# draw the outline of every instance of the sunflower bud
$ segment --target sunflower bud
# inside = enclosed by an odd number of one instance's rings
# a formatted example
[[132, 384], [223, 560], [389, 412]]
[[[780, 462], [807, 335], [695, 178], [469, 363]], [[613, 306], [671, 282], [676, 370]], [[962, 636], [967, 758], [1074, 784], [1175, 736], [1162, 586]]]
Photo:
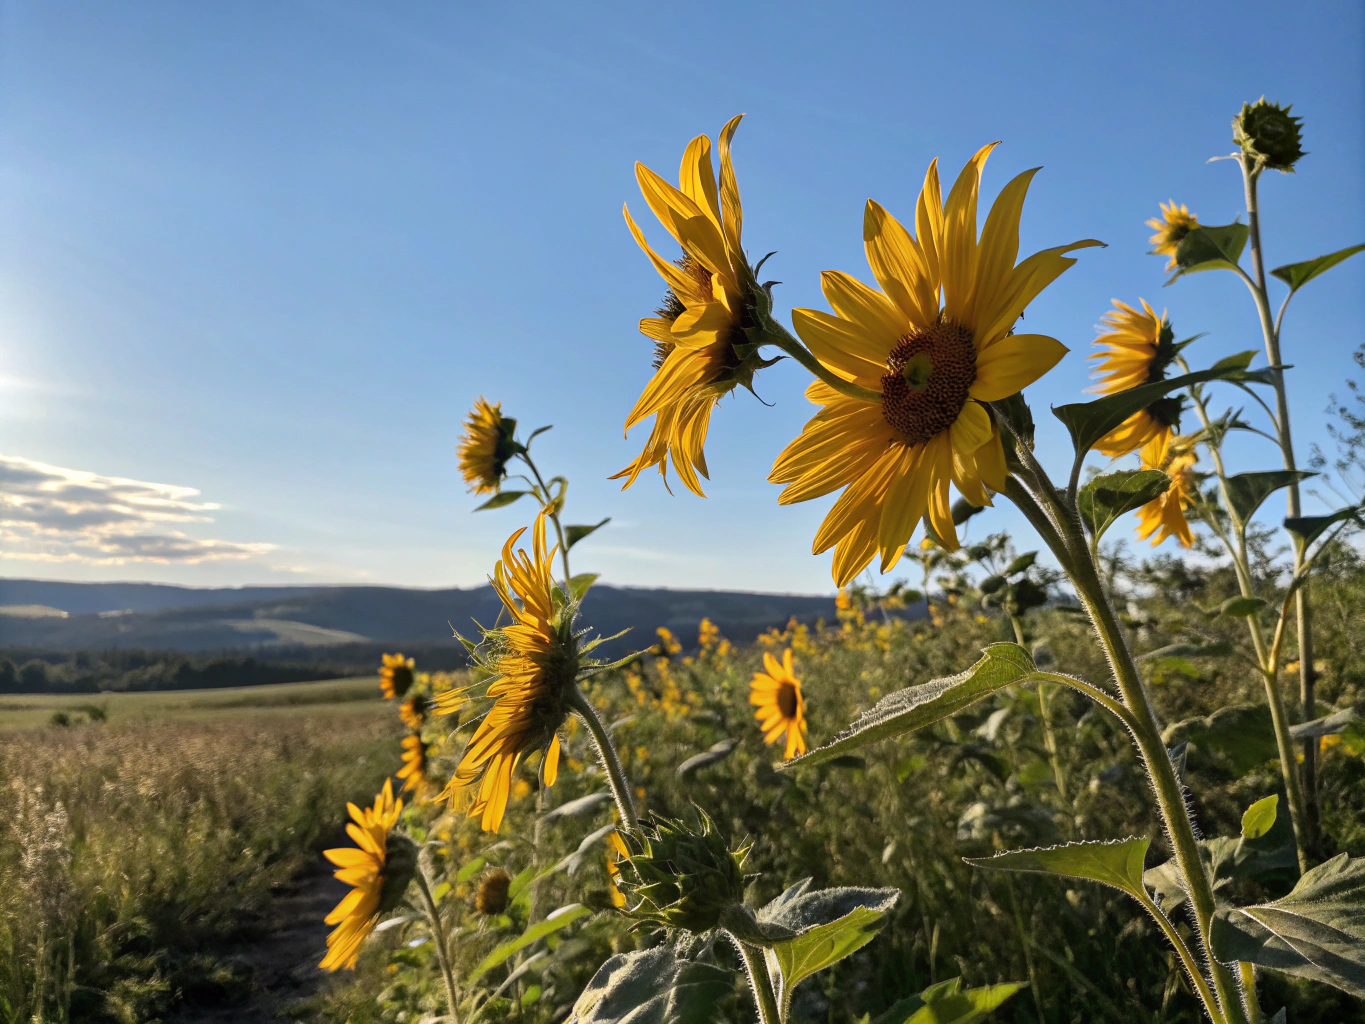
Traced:
[[731, 851], [710, 817], [699, 809], [700, 828], [676, 820], [648, 817], [642, 820], [639, 832], [622, 832], [628, 854], [621, 862], [618, 886], [625, 899], [624, 913], [640, 921], [650, 921], [698, 934], [715, 928], [726, 911], [742, 903], [744, 884], [742, 866], [749, 849], [746, 845]]
[[417, 869], [418, 847], [409, 837], [397, 832], [390, 832], [385, 839], [385, 854], [378, 912], [382, 914], [394, 908], [402, 899]]
[[1301, 147], [1301, 119], [1290, 115], [1291, 106], [1281, 107], [1277, 104], [1268, 102], [1262, 97], [1256, 104], [1244, 104], [1240, 113], [1232, 121], [1233, 141], [1240, 146], [1244, 154], [1255, 161], [1258, 169], [1265, 167], [1292, 174], [1296, 162], [1305, 155]]

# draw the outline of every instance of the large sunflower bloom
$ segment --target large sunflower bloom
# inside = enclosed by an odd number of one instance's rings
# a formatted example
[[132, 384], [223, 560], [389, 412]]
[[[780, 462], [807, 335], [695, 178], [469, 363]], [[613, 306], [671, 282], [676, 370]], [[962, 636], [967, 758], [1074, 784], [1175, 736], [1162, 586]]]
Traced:
[[875, 202], [867, 203], [864, 225], [866, 255], [881, 292], [834, 270], [822, 274], [823, 290], [836, 315], [808, 309], [793, 310], [794, 327], [816, 358], [834, 373], [882, 396], [876, 403], [848, 397], [819, 380], [806, 389], [807, 398], [823, 408], [776, 460], [769, 481], [788, 485], [778, 500], [784, 504], [812, 499], [846, 487], [815, 537], [814, 554], [834, 547], [833, 576], [844, 587], [880, 552], [882, 573], [896, 564], [920, 519], [925, 517], [950, 551], [958, 547], [949, 501], [950, 481], [974, 506], [990, 505], [989, 492], [1004, 489], [1006, 473], [1001, 439], [984, 404], [1011, 396], [1046, 373], [1068, 350], [1049, 336], [1010, 333], [1029, 302], [1076, 261], [1063, 254], [1099, 242], [1088, 240], [1039, 252], [1016, 266], [1019, 217], [1033, 170], [1019, 175], [1001, 191], [977, 240], [977, 203], [982, 165], [993, 146], [985, 146], [967, 163], [943, 205], [936, 165], [931, 164], [917, 204], [917, 239]]
[[1154, 230], [1149, 242], [1154, 246], [1150, 254], [1170, 256], [1166, 269], [1169, 272], [1177, 267], [1176, 252], [1179, 244], [1190, 232], [1200, 226], [1197, 219], [1184, 204], [1177, 204], [1172, 200], [1168, 203], [1159, 204], [1163, 216], [1146, 221], [1146, 225]]
[[351, 886], [351, 890], [325, 919], [325, 923], [338, 926], [327, 937], [328, 952], [319, 966], [330, 971], [354, 968], [362, 944], [377, 924], [382, 914], [396, 905], [412, 876], [415, 864], [409, 847], [391, 842], [390, 832], [401, 814], [403, 801], [394, 799], [391, 783], [386, 781], [373, 806], [363, 809], [347, 804], [353, 822], [347, 825], [347, 832], [357, 846], [327, 850], [323, 855], [339, 868], [334, 874], [337, 879]]
[[410, 734], [402, 739], [402, 766], [396, 774], [398, 778], [405, 780], [402, 790], [419, 794], [427, 788], [429, 781], [426, 774], [427, 763], [426, 746], [419, 735]]
[[380, 684], [384, 699], [402, 698], [409, 690], [414, 682], [414, 658], [405, 658], [401, 653], [396, 654], [383, 654], [380, 672]]
[[502, 416], [499, 403], [490, 403], [480, 396], [466, 419], [465, 431], [459, 442], [457, 450], [461, 475], [474, 493], [496, 493], [506, 475], [506, 465], [519, 449], [513, 439], [517, 420]]
[[792, 652], [787, 648], [780, 663], [769, 651], [764, 653], [764, 672], [756, 673], [751, 683], [750, 703], [756, 706], [755, 716], [763, 730], [765, 742], [771, 744], [785, 738], [784, 760], [806, 753], [806, 732], [805, 705], [800, 683], [794, 672]]
[[[1173, 535], [1185, 549], [1192, 547], [1194, 538], [1192, 530], [1184, 514], [1185, 509], [1191, 504], [1197, 493], [1198, 482], [1193, 468], [1197, 459], [1193, 451], [1175, 455], [1164, 469], [1171, 481], [1170, 487], [1162, 494], [1138, 510], [1139, 524], [1136, 531], [1140, 539], [1152, 538], [1151, 544], [1156, 547]], [[1145, 464], [1146, 468], [1163, 468]]]
[[[453, 801], [464, 795], [473, 796], [468, 816], [480, 816], [482, 830], [498, 832], [503, 818], [515, 769], [525, 755], [544, 748], [543, 783], [551, 786], [556, 782], [560, 748], [557, 731], [567, 715], [565, 687], [574, 679], [577, 666], [571, 637], [565, 638], [557, 621], [553, 593], [552, 561], [558, 549], [546, 550], [545, 512], [534, 521], [532, 555], [512, 549], [526, 529], [519, 530], [508, 539], [490, 580], [512, 623], [497, 630], [497, 674], [486, 691], [495, 701], [471, 738], [444, 795]], [[451, 690], [434, 698], [438, 713], [450, 713], [466, 701], [462, 690]]]
[[687, 488], [703, 497], [699, 477], [709, 476], [703, 450], [711, 413], [718, 400], [741, 383], [747, 385], [759, 363], [754, 355], [740, 357], [735, 348], [748, 340], [742, 329], [745, 299], [744, 281], [751, 277], [741, 245], [742, 208], [729, 148], [742, 115], [731, 118], [719, 135], [720, 174], [718, 183], [712, 167], [710, 138], [702, 134], [691, 141], [681, 160], [679, 189], [637, 162], [636, 177], [646, 202], [684, 252], [676, 262], [665, 261], [650, 246], [627, 208], [622, 208], [631, 233], [669, 287], [664, 304], [653, 317], [640, 320], [639, 331], [656, 343], [655, 373], [625, 421], [626, 432], [643, 419], [656, 417], [643, 453], [612, 479], [627, 478], [623, 488], [631, 486], [643, 470], [656, 466], [665, 479], [668, 459]]
[[[1176, 353], [1171, 325], [1165, 314], [1159, 317], [1145, 301], [1140, 299], [1142, 310], [1137, 310], [1118, 300], [1113, 300], [1114, 308], [1101, 318], [1108, 330], [1096, 338], [1094, 344], [1100, 350], [1088, 358], [1097, 362], [1096, 375], [1098, 382], [1090, 391], [1104, 395], [1116, 394], [1144, 384], [1162, 381]], [[1152, 466], [1162, 466], [1171, 439], [1179, 424], [1182, 400], [1177, 397], [1160, 399], [1131, 416], [1095, 444], [1095, 450], [1113, 457], [1123, 456], [1141, 448], [1143, 463]]]

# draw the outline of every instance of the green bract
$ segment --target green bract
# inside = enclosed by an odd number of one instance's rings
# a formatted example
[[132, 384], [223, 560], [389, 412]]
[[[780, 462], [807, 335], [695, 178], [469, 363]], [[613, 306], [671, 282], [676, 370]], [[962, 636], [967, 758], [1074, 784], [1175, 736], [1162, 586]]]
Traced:
[[1268, 102], [1263, 97], [1254, 104], [1245, 104], [1232, 123], [1234, 143], [1240, 146], [1244, 154], [1256, 161], [1257, 165], [1289, 173], [1293, 172], [1295, 163], [1305, 155], [1301, 147], [1301, 129], [1302, 119], [1291, 115], [1292, 105], [1284, 107]]
[[698, 934], [716, 928], [725, 909], [742, 903], [744, 888], [742, 866], [749, 848], [744, 846], [731, 850], [709, 816], [698, 808], [699, 826], [691, 826], [678, 820], [649, 816], [641, 819], [639, 832], [622, 830], [621, 834], [630, 855], [619, 863], [621, 874], [618, 886], [627, 901], [623, 912], [639, 921], [650, 921]]

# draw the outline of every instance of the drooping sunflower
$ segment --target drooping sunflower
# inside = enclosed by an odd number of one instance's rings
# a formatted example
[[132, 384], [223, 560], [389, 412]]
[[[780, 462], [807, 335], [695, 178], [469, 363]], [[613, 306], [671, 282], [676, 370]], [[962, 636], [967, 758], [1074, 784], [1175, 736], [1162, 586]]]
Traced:
[[380, 672], [380, 685], [384, 699], [396, 699], [404, 697], [411, 688], [414, 681], [414, 659], [405, 657], [400, 653], [395, 654], [383, 654]]
[[805, 717], [805, 705], [800, 682], [794, 673], [792, 650], [787, 648], [780, 663], [771, 652], [764, 652], [764, 672], [756, 673], [751, 683], [750, 703], [756, 706], [755, 717], [764, 733], [765, 742], [771, 744], [785, 738], [785, 760], [805, 753], [807, 725]]
[[[1090, 389], [1094, 393], [1106, 395], [1119, 393], [1144, 384], [1162, 381], [1177, 352], [1172, 327], [1164, 312], [1159, 318], [1145, 301], [1140, 299], [1141, 312], [1115, 298], [1114, 308], [1101, 318], [1108, 330], [1095, 339], [1096, 352], [1088, 358], [1096, 363], [1097, 384]], [[1141, 448], [1143, 463], [1153, 466], [1163, 465], [1167, 447], [1179, 424], [1183, 401], [1178, 396], [1160, 399], [1130, 417], [1095, 444], [1095, 450], [1113, 457], [1123, 456]]]
[[1173, 199], [1168, 203], [1159, 204], [1163, 216], [1147, 220], [1145, 225], [1155, 230], [1149, 241], [1154, 246], [1150, 254], [1170, 256], [1166, 269], [1169, 272], [1177, 267], [1176, 251], [1181, 241], [1193, 230], [1200, 226], [1197, 219], [1184, 204], [1176, 204]]
[[678, 189], [642, 164], [636, 163], [637, 180], [648, 206], [684, 252], [674, 263], [664, 260], [650, 246], [627, 208], [622, 208], [631, 233], [669, 287], [664, 302], [654, 316], [640, 320], [639, 331], [655, 342], [655, 373], [626, 419], [625, 431], [652, 415], [656, 418], [643, 452], [613, 479], [625, 478], [623, 489], [630, 487], [645, 469], [657, 466], [667, 485], [668, 460], [689, 490], [703, 497], [699, 477], [709, 476], [703, 450], [712, 410], [719, 400], [739, 385], [750, 386], [754, 372], [766, 364], [748, 349], [744, 330], [746, 294], [752, 276], [741, 246], [742, 208], [729, 148], [742, 115], [731, 118], [719, 135], [720, 176], [717, 183], [711, 159], [711, 140], [703, 134], [693, 139], [684, 152]]
[[1144, 463], [1144, 468], [1163, 468], [1172, 482], [1170, 487], [1155, 499], [1138, 509], [1139, 524], [1136, 530], [1139, 539], [1152, 538], [1151, 544], [1156, 547], [1173, 535], [1185, 549], [1192, 547], [1194, 536], [1184, 513], [1197, 494], [1198, 482], [1194, 469], [1196, 454], [1190, 450], [1169, 456], [1166, 466], [1151, 466]]
[[481, 396], [466, 418], [465, 431], [459, 442], [457, 450], [461, 474], [474, 493], [481, 494], [497, 493], [506, 474], [507, 462], [520, 450], [514, 439], [516, 420], [502, 415], [499, 403], [489, 403]]
[[925, 517], [949, 551], [958, 547], [949, 498], [950, 481], [976, 507], [990, 504], [990, 492], [1005, 488], [1006, 468], [999, 432], [984, 404], [1008, 398], [1049, 371], [1067, 350], [1059, 341], [1042, 335], [1010, 333], [1029, 302], [1076, 260], [1065, 253], [1101, 242], [1086, 240], [1039, 252], [1016, 265], [1020, 211], [1033, 171], [1024, 172], [1004, 187], [977, 238], [977, 206], [981, 169], [993, 145], [984, 147], [963, 168], [944, 205], [935, 161], [930, 166], [918, 201], [915, 238], [876, 202], [868, 201], [864, 223], [866, 255], [881, 292], [837, 271], [822, 274], [823, 290], [836, 315], [809, 309], [793, 310], [793, 325], [812, 353], [833, 373], [881, 395], [875, 403], [849, 397], [818, 380], [807, 389], [807, 397], [822, 409], [777, 459], [768, 480], [787, 485], [778, 500], [784, 504], [813, 499], [846, 487], [816, 535], [812, 550], [817, 554], [835, 546], [833, 573], [836, 584], [844, 587], [880, 552], [882, 573], [895, 566], [920, 519]]
[[391, 832], [403, 809], [402, 799], [394, 800], [391, 782], [387, 781], [372, 807], [362, 809], [353, 804], [347, 804], [353, 822], [347, 825], [347, 832], [357, 846], [326, 850], [323, 855], [337, 867], [336, 878], [353, 888], [324, 920], [335, 927], [327, 939], [328, 952], [319, 966], [330, 971], [355, 968], [361, 946], [383, 915], [400, 901], [415, 871], [416, 851], [410, 840]]
[[426, 772], [427, 766], [427, 751], [425, 743], [418, 734], [410, 734], [402, 739], [402, 765], [396, 774], [398, 778], [405, 780], [402, 788], [402, 792], [413, 792], [419, 795], [428, 788], [429, 782]]
[[[512, 548], [525, 532], [525, 527], [508, 538], [490, 581], [512, 623], [489, 633], [494, 645], [491, 666], [496, 674], [485, 693], [495, 701], [475, 731], [443, 795], [453, 803], [470, 798], [469, 817], [480, 816], [483, 831], [499, 832], [515, 770], [523, 757], [537, 750], [545, 750], [542, 769], [544, 784], [552, 786], [557, 777], [560, 748], [557, 732], [568, 714], [567, 691], [577, 672], [577, 656], [570, 625], [558, 618], [553, 597], [552, 561], [558, 549], [546, 550], [546, 514], [542, 510], [534, 523], [532, 555]], [[437, 714], [451, 714], [468, 700], [464, 688], [437, 695], [434, 700]]]

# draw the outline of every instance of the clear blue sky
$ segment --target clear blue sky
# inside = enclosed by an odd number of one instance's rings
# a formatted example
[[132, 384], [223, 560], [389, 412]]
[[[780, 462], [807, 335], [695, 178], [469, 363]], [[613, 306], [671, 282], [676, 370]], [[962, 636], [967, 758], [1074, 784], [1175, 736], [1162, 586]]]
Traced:
[[[555, 424], [536, 445], [547, 468], [571, 476], [570, 520], [614, 522], [575, 552], [580, 566], [621, 584], [830, 592], [828, 557], [809, 555], [810, 538], [829, 501], [780, 508], [765, 472], [808, 415], [802, 371], [786, 361], [759, 379], [767, 409], [746, 394], [727, 400], [712, 420], [709, 499], [667, 494], [654, 476], [622, 495], [606, 478], [640, 450], [645, 427], [622, 439], [622, 420], [649, 375], [650, 345], [634, 327], [659, 302], [662, 284], [629, 238], [619, 210], [626, 200], [660, 240], [633, 182], [636, 158], [672, 178], [687, 140], [747, 111], [735, 146], [748, 249], [769, 261], [783, 306], [823, 306], [818, 272], [837, 267], [869, 280], [860, 237], [866, 198], [909, 216], [928, 159], [939, 155], [949, 179], [981, 143], [1003, 139], [986, 170], [989, 196], [1018, 171], [1043, 164], [1024, 212], [1022, 253], [1088, 236], [1105, 240], [1028, 309], [1028, 329], [1060, 338], [1073, 353], [1030, 392], [1046, 461], [1062, 466], [1064, 435], [1046, 407], [1076, 400], [1089, 379], [1084, 357], [1111, 296], [1169, 307], [1178, 335], [1211, 332], [1191, 353], [1198, 364], [1260, 343], [1244, 287], [1229, 274], [1203, 274], [1163, 290], [1163, 260], [1148, 256], [1146, 219], [1173, 196], [1209, 223], [1227, 223], [1242, 209], [1236, 166], [1205, 159], [1231, 150], [1229, 121], [1242, 102], [1266, 94], [1306, 117], [1306, 157], [1297, 176], [1265, 176], [1265, 234], [1272, 263], [1293, 262], [1365, 240], [1365, 18], [1358, 0], [1313, 3], [1027, 4], [646, 4], [80, 3], [10, 0], [0, 6], [0, 427], [12, 512], [0, 573], [74, 579], [152, 579], [199, 584], [360, 580], [422, 586], [477, 584], [528, 507], [473, 515], [453, 459], [461, 419], [476, 395], [497, 399], [525, 425]], [[1365, 256], [1310, 285], [1290, 309], [1285, 341], [1301, 450], [1322, 437], [1322, 410], [1365, 334]], [[1244, 447], [1240, 468], [1275, 464], [1272, 451]], [[1026, 529], [1004, 510], [973, 527]], [[93, 526], [74, 533], [67, 517], [79, 505]], [[77, 504], [42, 506], [55, 492]]]

